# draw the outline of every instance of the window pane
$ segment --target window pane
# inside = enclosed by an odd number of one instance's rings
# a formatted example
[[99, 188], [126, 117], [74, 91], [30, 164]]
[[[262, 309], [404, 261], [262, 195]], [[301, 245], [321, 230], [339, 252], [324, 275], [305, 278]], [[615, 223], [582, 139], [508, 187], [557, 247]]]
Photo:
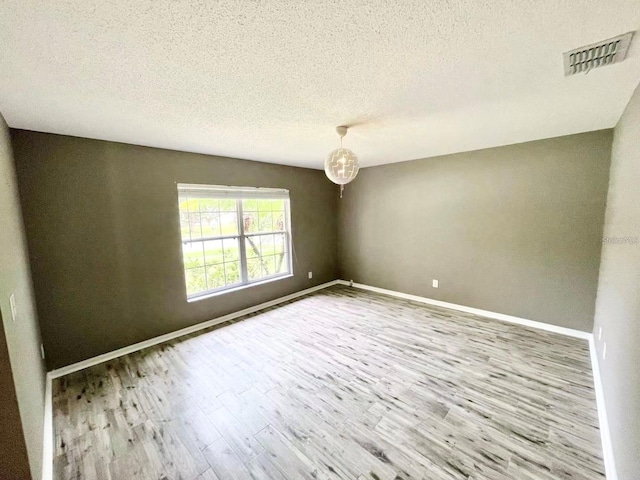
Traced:
[[260, 246], [259, 237], [246, 237], [245, 242], [246, 257], [251, 258], [260, 257]]
[[217, 199], [211, 199], [207, 198], [205, 199], [199, 199], [199, 208], [201, 212], [218, 212], [219, 210], [219, 200]]
[[272, 213], [270, 212], [259, 212], [259, 232], [268, 232], [273, 231]]
[[187, 295], [191, 295], [205, 291], [207, 289], [207, 285], [205, 277], [205, 270], [202, 266], [198, 268], [186, 269], [185, 272]]
[[237, 214], [234, 210], [233, 212], [225, 212], [221, 213], [220, 217], [221, 229], [221, 235], [238, 235], [238, 223]]
[[279, 254], [282, 253], [286, 252], [286, 235], [284, 234], [278, 234], [274, 235], [274, 251]]
[[262, 258], [262, 268], [263, 276], [265, 277], [276, 274], [276, 261], [275, 256], [271, 255]]
[[225, 262], [235, 261], [239, 260], [240, 256], [239, 246], [239, 242], [237, 238], [223, 240], [224, 258]]
[[212, 240], [210, 241], [204, 241], [204, 251], [205, 263], [208, 265], [224, 263], [223, 249], [223, 245], [222, 240]]
[[210, 290], [222, 287], [226, 285], [225, 281], [224, 264], [219, 264], [217, 265], [207, 266], [206, 268], [208, 289]]
[[272, 210], [271, 205], [271, 200], [267, 199], [261, 199], [257, 201], [257, 203], [258, 211], [263, 212]]
[[260, 241], [260, 251], [262, 256], [271, 255], [275, 253], [274, 235], [263, 235], [259, 237]]
[[241, 280], [240, 275], [240, 264], [237, 260], [236, 262], [228, 262], [224, 264], [226, 279], [226, 285], [238, 284]]
[[191, 239], [195, 239], [202, 238], [201, 223], [201, 218], [199, 213], [191, 213], [187, 216], [189, 217], [189, 223], [190, 233]]
[[237, 202], [236, 200], [228, 199], [222, 199], [219, 201], [220, 209], [223, 212], [235, 212], [237, 209]]
[[247, 271], [249, 280], [256, 280], [262, 278], [261, 263], [259, 258], [247, 258]]
[[244, 229], [244, 233], [254, 233], [258, 231], [258, 212], [252, 212], [244, 211], [243, 214]]
[[284, 200], [282, 199], [275, 199], [270, 201], [271, 203], [271, 208], [269, 208], [273, 211], [284, 211]]
[[183, 252], [183, 260], [185, 269], [204, 266], [204, 261], [203, 246], [202, 242], [188, 242], [183, 244], [182, 248]]
[[288, 270], [288, 258], [286, 254], [287, 253], [282, 253], [275, 256], [276, 260], [275, 274], [276, 273], [286, 273]]
[[180, 202], [179, 207], [180, 211], [185, 213], [192, 212], [199, 212], [199, 207], [198, 200], [192, 198], [180, 197]]
[[257, 204], [258, 206], [258, 200], [256, 199], [243, 199], [242, 201], [242, 205], [243, 211], [257, 211], [258, 209]]
[[208, 212], [206, 213], [200, 213], [201, 222], [202, 236], [207, 237], [220, 236], [220, 216], [218, 212], [212, 213]]
[[273, 227], [274, 231], [284, 231], [285, 229], [285, 216], [284, 211], [274, 211], [273, 214]]

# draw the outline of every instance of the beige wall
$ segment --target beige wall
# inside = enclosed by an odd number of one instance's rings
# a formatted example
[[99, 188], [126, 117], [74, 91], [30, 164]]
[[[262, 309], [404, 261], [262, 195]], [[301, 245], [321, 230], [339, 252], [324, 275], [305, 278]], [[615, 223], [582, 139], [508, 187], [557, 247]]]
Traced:
[[[0, 307], [2, 322], [0, 345], [0, 363], [2, 392], [0, 396], [0, 453], [0, 479], [24, 479], [24, 448], [26, 444], [31, 473], [34, 479], [41, 477], [44, 404], [45, 370], [40, 355], [40, 335], [32, 289], [27, 252], [8, 130], [4, 119], [0, 113]], [[17, 318], [15, 323], [12, 319], [9, 297], [12, 293], [16, 296]], [[15, 415], [16, 398], [18, 403], [22, 429], [18, 430]], [[15, 394], [5, 389], [15, 387]]]
[[[48, 366], [56, 368], [251, 306], [337, 278], [337, 257], [335, 250], [337, 227], [335, 215], [338, 192], [326, 179], [321, 171], [48, 134], [17, 130], [12, 132], [22, 202], [31, 258], [33, 278]], [[295, 250], [294, 277], [191, 303], [186, 302], [181, 250], [176, 183], [195, 183], [286, 188], [290, 190], [293, 241]], [[313, 280], [308, 280], [307, 271], [313, 271]]]
[[[610, 241], [603, 245], [596, 309], [594, 332], [615, 459], [619, 480], [637, 479], [640, 471], [640, 244], [635, 241], [640, 238], [640, 87], [638, 87], [614, 132], [609, 192], [605, 219], [604, 234]], [[606, 359], [602, 357], [605, 341], [607, 345]], [[603, 336], [598, 340], [600, 327]]]
[[[355, 181], [348, 185], [340, 205], [340, 260], [343, 278], [375, 286], [586, 331], [592, 330], [612, 136], [612, 132], [607, 130], [446, 156], [362, 169]], [[440, 289], [431, 288], [431, 279], [439, 279]]]

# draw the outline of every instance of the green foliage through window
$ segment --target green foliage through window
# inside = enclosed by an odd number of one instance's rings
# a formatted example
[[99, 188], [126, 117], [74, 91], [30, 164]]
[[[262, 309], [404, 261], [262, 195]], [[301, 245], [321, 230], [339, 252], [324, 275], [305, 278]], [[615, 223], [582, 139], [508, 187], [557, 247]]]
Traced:
[[269, 278], [289, 274], [290, 268], [288, 217], [288, 200], [281, 198], [253, 198], [239, 199], [199, 197], [179, 191], [179, 207], [183, 257], [187, 296], [192, 297]]

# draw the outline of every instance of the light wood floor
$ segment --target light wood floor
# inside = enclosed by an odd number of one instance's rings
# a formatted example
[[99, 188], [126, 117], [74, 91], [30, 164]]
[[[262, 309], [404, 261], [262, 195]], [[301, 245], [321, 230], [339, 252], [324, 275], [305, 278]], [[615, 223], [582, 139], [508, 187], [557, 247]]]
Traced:
[[55, 473], [58, 479], [361, 479], [387, 480], [412, 479], [604, 479], [596, 409], [587, 342], [461, 313], [342, 287], [334, 287], [202, 333], [163, 344], [62, 378], [54, 382]]

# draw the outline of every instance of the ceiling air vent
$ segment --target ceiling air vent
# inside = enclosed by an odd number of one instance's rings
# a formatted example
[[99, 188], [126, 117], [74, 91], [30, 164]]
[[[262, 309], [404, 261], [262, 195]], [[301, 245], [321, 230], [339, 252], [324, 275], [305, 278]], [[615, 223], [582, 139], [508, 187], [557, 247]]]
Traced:
[[620, 62], [625, 59], [627, 51], [633, 35], [633, 31], [625, 34], [603, 41], [569, 51], [563, 54], [565, 76], [569, 76], [578, 73], [587, 73], [592, 69]]

